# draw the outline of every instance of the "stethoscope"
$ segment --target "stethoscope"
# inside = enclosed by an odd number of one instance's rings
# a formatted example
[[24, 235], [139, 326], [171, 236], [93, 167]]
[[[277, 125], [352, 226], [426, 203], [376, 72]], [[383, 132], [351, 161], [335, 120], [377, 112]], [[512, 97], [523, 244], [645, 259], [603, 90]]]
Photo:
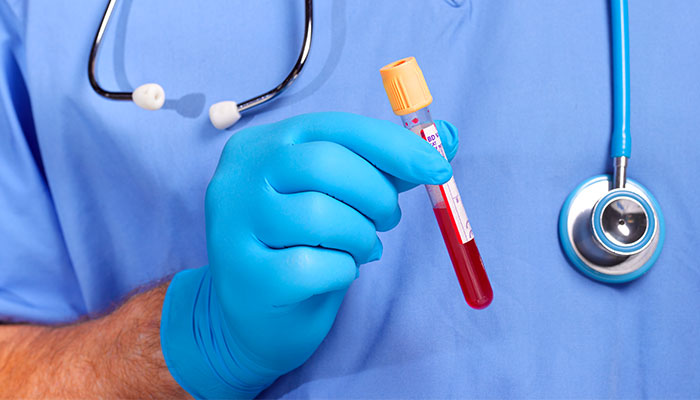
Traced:
[[614, 175], [599, 175], [582, 182], [567, 198], [562, 208], [559, 219], [559, 236], [566, 256], [582, 273], [591, 278], [605, 283], [622, 283], [636, 279], [650, 269], [661, 252], [665, 234], [665, 222], [658, 202], [644, 186], [626, 177], [626, 170], [631, 151], [630, 121], [628, 4], [627, 0], [611, 0], [612, 57], [613, 61], [613, 99], [614, 119], [611, 146], [611, 155], [614, 161]]
[[[210, 106], [209, 113], [211, 122], [217, 129], [225, 129], [231, 126], [240, 119], [240, 113], [261, 105], [275, 98], [293, 82], [300, 73], [307, 59], [311, 46], [313, 14], [312, 0], [305, 0], [305, 26], [303, 44], [296, 62], [291, 71], [283, 81], [274, 88], [264, 93], [240, 103], [232, 101], [222, 101]], [[94, 39], [89, 57], [88, 70], [88, 78], [93, 89], [100, 95], [109, 99], [118, 100], [131, 100], [137, 105], [148, 110], [158, 110], [163, 106], [165, 99], [164, 89], [156, 83], [148, 83], [140, 86], [132, 92], [113, 92], [102, 89], [95, 78], [95, 67], [97, 55], [103, 36], [110, 19], [116, 0], [109, 0], [108, 4]]]
[[[567, 197], [561, 211], [559, 221], [559, 235], [565, 253], [574, 266], [590, 278], [607, 283], [619, 283], [631, 281], [645, 273], [654, 263], [660, 254], [665, 234], [664, 220], [658, 202], [644, 186], [626, 177], [626, 170], [631, 151], [630, 121], [628, 17], [627, 0], [611, 0], [611, 18], [614, 92], [614, 125], [611, 143], [611, 154], [614, 160], [614, 175], [597, 175], [583, 182]], [[270, 101], [288, 87], [299, 75], [309, 54], [312, 34], [312, 0], [305, 0], [305, 29], [302, 47], [295, 65], [285, 79], [273, 89], [239, 104], [233, 101], [222, 101], [211, 106], [209, 112], [211, 122], [217, 129], [227, 129], [240, 119], [240, 113]], [[164, 89], [154, 82], [141, 85], [132, 92], [113, 92], [102, 89], [95, 78], [95, 67], [98, 50], [115, 4], [117, 0], [109, 0], [91, 48], [88, 69], [89, 83], [100, 96], [116, 100], [131, 100], [140, 107], [149, 110], [157, 110], [163, 106], [165, 99]]]

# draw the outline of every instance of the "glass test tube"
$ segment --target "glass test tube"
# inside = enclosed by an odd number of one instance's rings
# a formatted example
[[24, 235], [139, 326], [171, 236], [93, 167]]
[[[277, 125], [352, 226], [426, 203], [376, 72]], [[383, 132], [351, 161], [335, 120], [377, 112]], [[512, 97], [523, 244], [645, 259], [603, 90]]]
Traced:
[[[441, 232], [465, 299], [472, 308], [479, 309], [487, 308], [493, 298], [493, 292], [475, 241], [474, 236], [455, 181], [453, 176], [448, 182], [442, 185], [425, 185]], [[431, 144], [442, 156], [446, 157], [439, 134], [430, 114], [428, 105], [433, 101], [421, 72], [414, 58], [410, 57], [388, 65], [381, 70], [390, 100], [395, 111], [401, 118], [403, 126], [420, 136]]]
[[[453, 176], [448, 182], [442, 185], [424, 185], [430, 198], [437, 221], [466, 301], [472, 307], [476, 309], [483, 309], [491, 303], [493, 294], [480, 254], [475, 242], [473, 233], [456, 184]], [[446, 157], [438, 132], [432, 120], [427, 106], [413, 113], [401, 116], [403, 125], [430, 143], [442, 156]]]

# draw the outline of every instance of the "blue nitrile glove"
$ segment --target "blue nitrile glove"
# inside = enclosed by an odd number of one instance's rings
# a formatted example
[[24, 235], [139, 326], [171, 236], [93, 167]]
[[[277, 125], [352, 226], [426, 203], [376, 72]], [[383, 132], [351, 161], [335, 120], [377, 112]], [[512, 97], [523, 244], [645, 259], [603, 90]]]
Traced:
[[[452, 172], [449, 163], [423, 139], [394, 123], [345, 113], [318, 113], [298, 116], [273, 124], [248, 128], [237, 133], [228, 141], [206, 195], [206, 214], [209, 266], [178, 273], [170, 284], [163, 308], [161, 327], [162, 349], [170, 371], [183, 388], [197, 398], [252, 398], [279, 377], [304, 363], [327, 335], [347, 288], [357, 276], [359, 265], [380, 258], [383, 248], [375, 232], [392, 229], [401, 219], [396, 194], [420, 183], [441, 184], [449, 179]], [[448, 155], [453, 156], [457, 146], [456, 129], [445, 122], [437, 122]]]

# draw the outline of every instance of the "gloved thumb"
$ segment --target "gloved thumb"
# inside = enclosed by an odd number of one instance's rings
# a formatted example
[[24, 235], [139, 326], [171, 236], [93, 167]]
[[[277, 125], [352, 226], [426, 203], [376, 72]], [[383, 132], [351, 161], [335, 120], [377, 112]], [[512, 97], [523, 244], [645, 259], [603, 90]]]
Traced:
[[[450, 162], [457, 153], [459, 141], [457, 128], [449, 122], [441, 120], [434, 120], [435, 124], [439, 134], [445, 154]], [[416, 184], [408, 182], [392, 177], [388, 178], [393, 182], [398, 192], [404, 192], [416, 186]], [[406, 134], [414, 134], [407, 130]]]
[[457, 153], [459, 142], [458, 132], [456, 127], [450, 123], [446, 121], [440, 120], [436, 120], [435, 123], [442, 142], [443, 147], [445, 151], [447, 158], [451, 161]]

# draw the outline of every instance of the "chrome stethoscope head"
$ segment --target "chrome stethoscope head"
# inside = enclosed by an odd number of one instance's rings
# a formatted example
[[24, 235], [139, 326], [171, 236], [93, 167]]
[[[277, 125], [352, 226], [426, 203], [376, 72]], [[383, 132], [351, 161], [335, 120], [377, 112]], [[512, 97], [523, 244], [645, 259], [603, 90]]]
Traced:
[[[240, 119], [240, 113], [270, 101], [281, 93], [297, 78], [304, 66], [310, 51], [313, 27], [313, 7], [312, 0], [305, 0], [305, 26], [303, 44], [296, 62], [289, 74], [279, 85], [264, 93], [240, 103], [232, 101], [222, 101], [211, 106], [209, 112], [211, 122], [218, 129], [225, 129], [231, 126]], [[157, 110], [161, 108], [165, 101], [164, 89], [156, 83], [148, 83], [140, 86], [132, 92], [112, 92], [103, 89], [96, 80], [95, 69], [97, 56], [101, 41], [110, 19], [116, 0], [109, 0], [93, 42], [88, 63], [88, 79], [95, 92], [104, 97], [115, 100], [130, 100], [142, 108], [149, 110]]]
[[665, 234], [664, 220], [658, 203], [647, 189], [640, 184], [626, 178], [627, 163], [631, 152], [629, 105], [629, 56], [627, 0], [610, 0], [611, 12], [614, 97], [614, 123], [611, 153], [614, 160], [614, 172], [613, 176], [599, 175], [584, 181], [569, 195], [562, 208], [559, 220], [559, 235], [562, 246], [567, 257], [580, 271], [589, 277], [607, 283], [621, 283], [630, 281], [640, 276], [652, 266], [660, 254]]
[[613, 188], [613, 178], [608, 175], [600, 175], [588, 179], [582, 183], [569, 195], [562, 208], [559, 220], [559, 234], [563, 250], [574, 266], [588, 277], [607, 283], [621, 283], [633, 280], [645, 273], [654, 263], [660, 254], [665, 235], [664, 219], [657, 201], [647, 189], [635, 181], [628, 180], [625, 188]]
[[631, 256], [640, 252], [649, 246], [657, 228], [654, 211], [647, 200], [635, 192], [625, 189], [614, 189], [603, 196], [596, 204], [591, 215], [591, 227], [597, 243], [608, 253], [621, 257]]

